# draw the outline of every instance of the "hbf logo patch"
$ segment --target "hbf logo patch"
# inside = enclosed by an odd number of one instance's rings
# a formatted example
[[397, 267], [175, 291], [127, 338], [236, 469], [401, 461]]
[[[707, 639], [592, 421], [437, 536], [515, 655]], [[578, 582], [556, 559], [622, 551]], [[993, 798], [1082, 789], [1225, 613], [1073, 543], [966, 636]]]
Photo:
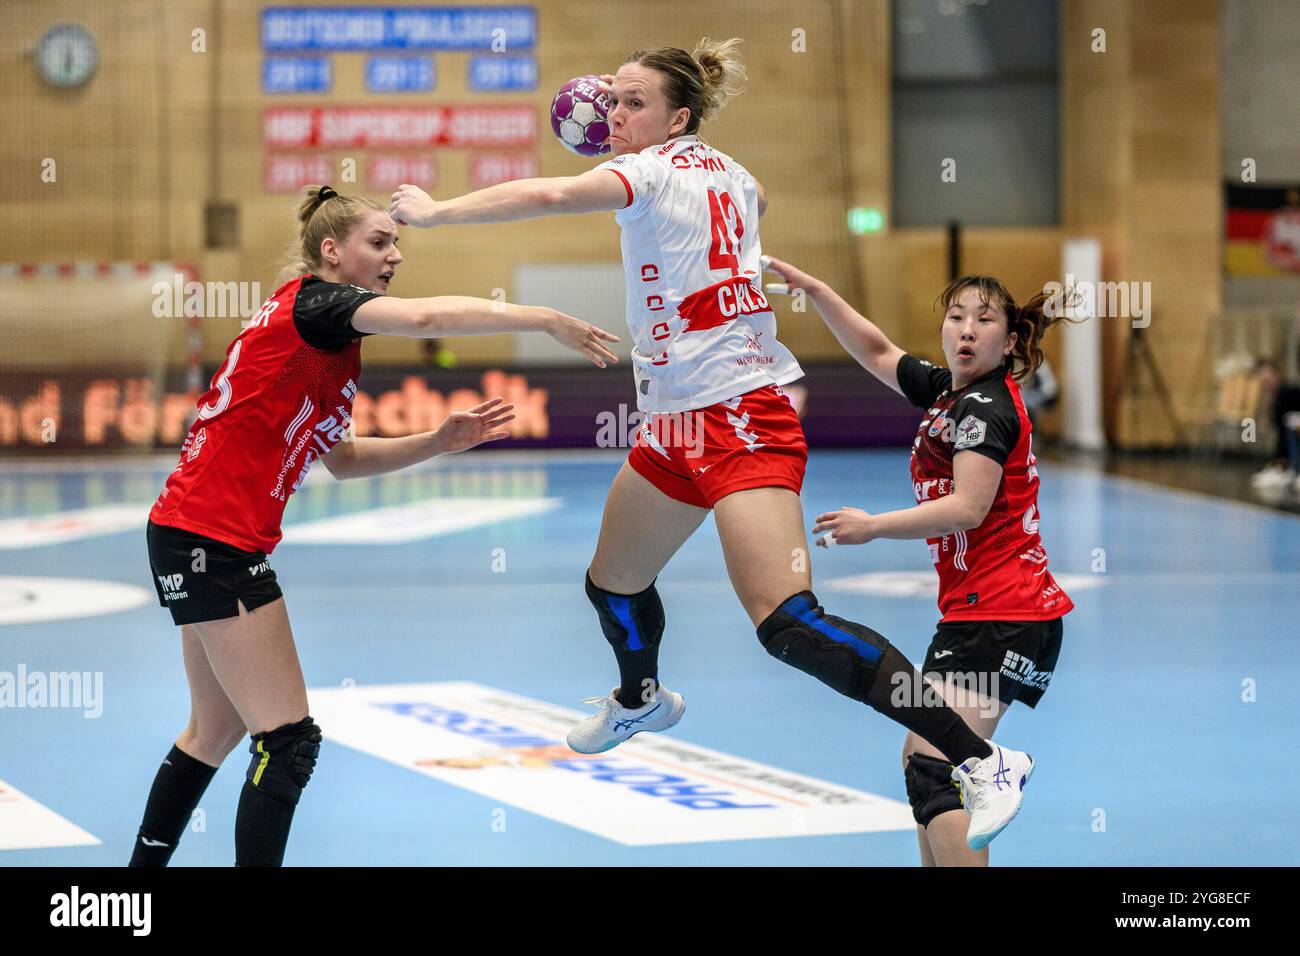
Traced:
[[986, 423], [973, 415], [967, 415], [957, 427], [957, 437], [954, 446], [954, 450], [966, 449], [977, 446], [983, 442], [986, 434]]

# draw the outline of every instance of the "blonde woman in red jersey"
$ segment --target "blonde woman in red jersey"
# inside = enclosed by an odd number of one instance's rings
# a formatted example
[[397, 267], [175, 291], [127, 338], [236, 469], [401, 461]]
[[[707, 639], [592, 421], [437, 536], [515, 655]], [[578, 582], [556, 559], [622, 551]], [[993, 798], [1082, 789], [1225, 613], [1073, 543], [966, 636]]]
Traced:
[[[1052, 578], [1039, 535], [1038, 474], [1031, 448], [1031, 426], [1016, 378], [1028, 379], [1042, 360], [1041, 337], [1058, 319], [1043, 314], [1048, 297], [1040, 295], [1019, 306], [998, 279], [973, 275], [953, 281], [938, 298], [945, 312], [940, 334], [948, 368], [939, 368], [905, 353], [825, 284], [779, 260], [765, 258], [764, 266], [784, 278], [784, 285], [767, 287], [777, 293], [804, 290], [845, 349], [879, 380], [927, 412], [912, 446], [911, 473], [917, 506], [878, 515], [847, 507], [820, 515], [813, 530], [822, 546], [862, 544], [878, 538], [927, 540], [940, 580], [941, 621], [927, 653], [922, 672], [939, 677], [945, 699], [979, 735], [990, 738], [1009, 705], [1018, 700], [1033, 708], [1050, 683], [1062, 643], [1062, 618], [1074, 605]], [[940, 752], [911, 732], [902, 750], [905, 774], [924, 866], [988, 866], [988, 851], [967, 847], [961, 794], [953, 785], [954, 769]]]
[[[414, 185], [401, 185], [390, 207], [397, 221], [423, 227], [511, 221], [561, 214], [612, 212], [619, 223], [639, 409], [648, 416], [609, 493], [585, 588], [620, 670], [620, 684], [607, 695], [586, 700], [600, 709], [570, 730], [566, 742], [578, 753], [604, 753], [639, 732], [671, 729], [684, 714], [684, 698], [658, 681], [658, 649], [666, 622], [655, 579], [712, 510], [731, 582], [764, 651], [922, 736], [955, 763], [982, 768], [967, 778], [987, 796], [974, 801], [966, 839], [976, 848], [993, 839], [1017, 813], [1032, 759], [982, 738], [939, 700], [901, 698], [892, 692], [898, 680], [914, 681], [915, 668], [886, 638], [867, 626], [826, 613], [813, 592], [800, 496], [807, 454], [801, 423], [782, 387], [803, 375], [790, 351], [777, 340], [775, 317], [760, 288], [759, 220], [768, 202], [763, 189], [739, 162], [700, 139], [699, 129], [744, 85], [739, 40], [702, 40], [693, 53], [674, 47], [633, 52], [615, 74], [607, 76], [612, 159], [578, 176], [517, 180], [439, 202]], [[671, 433], [683, 415], [699, 441], [687, 453]], [[999, 775], [1014, 771], [1015, 787], [1001, 787]]]
[[280, 866], [294, 811], [315, 764], [322, 733], [309, 716], [304, 680], [282, 594], [267, 556], [278, 542], [285, 503], [318, 457], [338, 479], [379, 475], [505, 437], [513, 408], [496, 398], [450, 416], [433, 432], [397, 438], [347, 438], [360, 367], [360, 339], [371, 333], [421, 338], [533, 331], [544, 332], [602, 367], [616, 358], [603, 343], [618, 341], [614, 335], [557, 311], [457, 296], [401, 300], [386, 294], [401, 261], [396, 225], [386, 210], [372, 200], [339, 194], [328, 186], [307, 188], [297, 214], [302, 227], [280, 286], [232, 343], [186, 437], [181, 457], [150, 514], [148, 540], [151, 568], [160, 603], [179, 626], [192, 703], [190, 720], [156, 774], [130, 865], [165, 866], [213, 773], [246, 732], [251, 735], [253, 757], [239, 802], [235, 832], [237, 866]]

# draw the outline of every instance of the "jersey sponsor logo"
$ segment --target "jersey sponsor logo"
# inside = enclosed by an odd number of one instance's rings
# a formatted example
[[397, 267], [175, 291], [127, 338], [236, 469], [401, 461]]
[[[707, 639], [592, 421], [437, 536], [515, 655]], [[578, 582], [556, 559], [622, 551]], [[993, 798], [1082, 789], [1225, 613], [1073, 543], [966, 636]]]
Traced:
[[313, 712], [329, 739], [425, 775], [627, 846], [913, 829], [915, 824], [905, 803], [688, 743], [675, 736], [639, 735], [609, 754], [576, 755], [564, 743], [566, 733], [584, 713], [466, 681], [310, 689]]
[[914, 482], [914, 494], [917, 502], [937, 499], [952, 493], [953, 487], [953, 482], [951, 478], [940, 478], [936, 479], [925, 479]]
[[289, 493], [285, 488], [285, 480], [290, 471], [296, 466], [299, 456], [303, 451], [313, 434], [311, 428], [302, 432], [292, 448], [282, 461], [282, 465], [277, 477], [276, 483], [269, 495], [282, 502], [286, 501]]
[[971, 448], [977, 446], [983, 442], [986, 434], [986, 423], [973, 415], [967, 415], [956, 428], [957, 437], [954, 446], [954, 450], [959, 450]]
[[1037, 670], [1032, 659], [1012, 651], [1008, 650], [1001, 665], [1000, 674], [1019, 683], [1028, 687], [1045, 690], [1049, 685], [1053, 675], [1053, 670]]
[[199, 456], [206, 441], [206, 428], [201, 427], [193, 435], [192, 442], [187, 435], [186, 445], [188, 446], [188, 450], [185, 455], [185, 460], [189, 462], [193, 461]]
[[984, 397], [980, 392], [975, 392], [973, 393], [969, 393], [966, 397], [985, 404], [990, 403], [994, 400], [988, 397]]
[[161, 586], [164, 592], [169, 595], [179, 591], [183, 584], [183, 574], [178, 573], [167, 575], [161, 575], [157, 576]]

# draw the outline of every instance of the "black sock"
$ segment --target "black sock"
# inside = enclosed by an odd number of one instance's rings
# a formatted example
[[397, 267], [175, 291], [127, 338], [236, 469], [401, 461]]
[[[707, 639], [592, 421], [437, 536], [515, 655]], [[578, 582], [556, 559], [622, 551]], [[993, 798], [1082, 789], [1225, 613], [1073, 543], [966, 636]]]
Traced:
[[[875, 678], [867, 695], [870, 706], [920, 736], [943, 753], [952, 764], [959, 764], [972, 756], [984, 758], [993, 753], [988, 744], [971, 729], [960, 716], [943, 702], [941, 696], [931, 685], [924, 683], [909, 660], [891, 644], [884, 649]], [[923, 688], [920, 701], [914, 691], [919, 687]]]
[[162, 867], [167, 865], [196, 807], [217, 769], [197, 760], [173, 745], [157, 773], [148, 797], [142, 824], [139, 830], [129, 865], [133, 867]]
[[614, 652], [620, 672], [620, 687], [615, 696], [623, 707], [635, 709], [645, 706], [647, 693], [652, 694], [657, 691], [657, 656], [665, 622], [663, 608], [654, 583], [640, 593], [625, 595], [605, 591], [594, 584], [588, 574], [586, 581], [586, 591], [599, 615], [602, 631]]
[[237, 867], [278, 867], [282, 866], [295, 807], [267, 794], [246, 781], [241, 792], [237, 812], [235, 838]]

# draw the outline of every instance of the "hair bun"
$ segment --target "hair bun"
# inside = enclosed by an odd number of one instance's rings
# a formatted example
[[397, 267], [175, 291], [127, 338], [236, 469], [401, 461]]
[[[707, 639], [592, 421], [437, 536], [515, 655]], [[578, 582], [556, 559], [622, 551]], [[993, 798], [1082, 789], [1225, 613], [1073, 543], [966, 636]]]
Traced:
[[339, 195], [329, 184], [321, 187], [317, 197], [319, 201], [323, 202], [331, 198], [337, 197]]

